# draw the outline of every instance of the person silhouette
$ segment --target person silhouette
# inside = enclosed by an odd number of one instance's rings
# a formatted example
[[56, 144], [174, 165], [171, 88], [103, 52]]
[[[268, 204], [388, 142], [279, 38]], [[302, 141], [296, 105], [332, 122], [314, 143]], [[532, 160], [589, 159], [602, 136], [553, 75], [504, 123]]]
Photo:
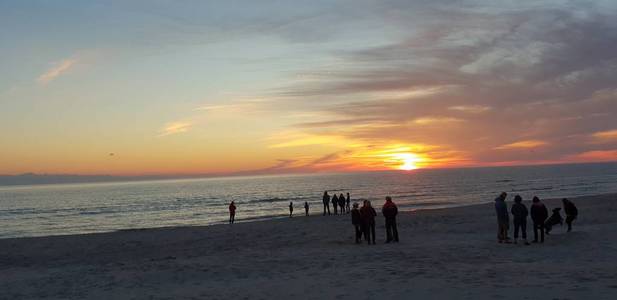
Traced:
[[305, 215], [308, 216], [309, 216], [309, 206], [308, 202], [305, 201], [304, 207], [305, 211]]
[[397, 206], [393, 203], [391, 197], [387, 196], [384, 204], [382, 208], [382, 213], [385, 218], [385, 223], [387, 238], [386, 243], [395, 242], [399, 242], [398, 229], [397, 231], [396, 217], [398, 210]]
[[322, 200], [324, 208], [323, 211], [323, 215], [326, 216], [326, 210], [328, 215], [332, 214], [330, 212], [329, 202], [330, 204], [330, 197], [327, 192], [328, 191], [324, 191], [323, 197]]
[[363, 223], [365, 240], [367, 240], [368, 244], [375, 244], [375, 219], [376, 213], [369, 200], [365, 200], [363, 206], [360, 211]]
[[545, 229], [544, 224], [548, 216], [548, 211], [546, 207], [540, 200], [537, 196], [534, 196], [532, 202], [531, 208], [530, 209], [530, 213], [533, 224], [534, 234], [534, 238], [533, 243], [538, 243], [538, 231], [540, 231], [541, 238], [540, 242], [543, 243], [545, 235]]
[[346, 193], [346, 208], [348, 214], [350, 211], [350, 193]]
[[236, 207], [234, 201], [231, 201], [230, 205], [229, 206], [229, 211], [230, 215], [229, 219], [229, 223], [232, 224], [235, 222], [235, 215]]
[[351, 209], [352, 224], [354, 225], [355, 229], [355, 241], [357, 244], [361, 242], [362, 233], [363, 233], [362, 219], [361, 214], [358, 208], [358, 203], [354, 203], [353, 205], [353, 209]]
[[335, 194], [334, 194], [331, 199], [332, 204], [334, 212], [334, 216], [335, 215], [339, 214], [337, 213], [338, 209], [337, 211], [338, 205], [338, 196]]
[[338, 202], [340, 213], [343, 214], [345, 213], [345, 200], [346, 202], [344, 195], [341, 193], [339, 196]]
[[508, 235], [509, 225], [509, 216], [506, 202], [505, 201], [507, 193], [503, 192], [495, 199], [495, 206], [498, 224], [498, 243], [511, 243], [510, 238], [506, 235]]
[[572, 228], [572, 222], [577, 218], [578, 214], [578, 210], [574, 203], [567, 199], [568, 198], [564, 198], [562, 199], [564, 211], [566, 217], [565, 221], [568, 227], [566, 232], [571, 232]]
[[293, 214], [293, 202], [290, 201], [289, 206], [289, 217], [291, 218]]
[[514, 244], [516, 244], [518, 236], [519, 230], [521, 230], [522, 237], [525, 245], [529, 245], [527, 238], [527, 230], [526, 230], [528, 211], [526, 206], [522, 202], [522, 198], [520, 195], [516, 195], [514, 199], [514, 203], [511, 208], [511, 212], [513, 216], [514, 232]]

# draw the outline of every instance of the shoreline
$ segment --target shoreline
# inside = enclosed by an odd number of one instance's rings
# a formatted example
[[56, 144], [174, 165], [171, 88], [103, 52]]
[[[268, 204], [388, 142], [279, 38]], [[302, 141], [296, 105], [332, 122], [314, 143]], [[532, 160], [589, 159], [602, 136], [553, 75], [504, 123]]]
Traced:
[[[556, 227], [544, 244], [529, 245], [497, 244], [495, 211], [491, 203], [459, 207], [400, 213], [398, 219], [400, 243], [384, 244], [385, 234], [383, 217], [379, 214], [376, 221], [377, 245], [355, 244], [349, 215], [324, 217], [320, 215], [208, 226], [168, 227], [89, 234], [0, 239], [0, 298], [13, 299], [45, 298], [114, 299], [148, 298], [267, 299], [293, 298], [306, 299], [407, 299], [411, 297], [438, 299], [486, 299], [499, 297], [505, 299], [614, 299], [617, 295], [616, 273], [617, 267], [617, 193], [603, 195], [569, 198], [578, 206], [580, 214], [572, 233], [565, 233], [565, 227]], [[561, 204], [559, 199], [542, 200], [549, 209]], [[534, 236], [528, 219], [527, 236]]]
[[[11, 237], [0, 237], [0, 241], [11, 239], [29, 239], [51, 237], [80, 236], [102, 234], [108, 234], [118, 232], [145, 231], [152, 230], [168, 230], [188, 228], [206, 228], [218, 226], [228, 226], [228, 221], [220, 221], [215, 223], [200, 225], [188, 225], [170, 226], [116, 229], [115, 230], [91, 232], [42, 235]], [[433, 205], [437, 207], [428, 207], [409, 209], [399, 209], [400, 214], [425, 212], [428, 211], [436, 211], [449, 210], [468, 207], [481, 206], [493, 203], [493, 201], [478, 203], [467, 203], [447, 205]], [[241, 224], [290, 219], [287, 214], [283, 213], [277, 215], [259, 216], [243, 219], [237, 217], [235, 224]], [[578, 196], [569, 199], [593, 197], [607, 197], [613, 195], [617, 195], [617, 193], [605, 193], [603, 194], [593, 194]], [[291, 219], [302, 218], [306, 218], [303, 207], [296, 210], [297, 214]], [[510, 207], [514, 193], [508, 193], [508, 207]], [[541, 201], [551, 202], [561, 200], [561, 198], [548, 198]], [[375, 203], [374, 206], [380, 216], [380, 208], [383, 203]], [[322, 210], [317, 213], [313, 213], [308, 217], [322, 217]], [[525, 200], [523, 201], [528, 207], [532, 200]], [[318, 206], [318, 209], [322, 209], [322, 206]], [[333, 214], [331, 217], [335, 217]], [[340, 215], [336, 217], [340, 218]]]

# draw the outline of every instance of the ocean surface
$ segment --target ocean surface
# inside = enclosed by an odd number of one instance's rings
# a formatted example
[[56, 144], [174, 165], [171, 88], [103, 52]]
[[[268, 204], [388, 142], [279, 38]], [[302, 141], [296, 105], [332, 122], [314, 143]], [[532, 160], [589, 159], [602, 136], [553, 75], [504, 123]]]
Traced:
[[236, 221], [243, 221], [281, 217], [288, 215], [288, 205], [291, 200], [295, 208], [294, 212], [297, 217], [304, 215], [303, 205], [305, 201], [309, 202], [311, 215], [322, 214], [321, 198], [324, 190], [334, 193], [350, 193], [352, 201], [372, 200], [375, 207], [380, 207], [385, 195], [390, 195], [402, 210], [439, 208], [491, 202], [501, 190], [509, 193], [508, 202], [517, 193], [527, 200], [536, 195], [542, 198], [569, 197], [617, 192], [617, 163], [593, 164], [425, 170], [358, 173], [215, 178], [84, 184], [66, 184], [0, 187], [0, 238], [38, 236], [96, 232], [168, 226], [197, 225], [208, 225], [226, 222], [228, 215], [227, 205], [233, 200], [238, 207]]

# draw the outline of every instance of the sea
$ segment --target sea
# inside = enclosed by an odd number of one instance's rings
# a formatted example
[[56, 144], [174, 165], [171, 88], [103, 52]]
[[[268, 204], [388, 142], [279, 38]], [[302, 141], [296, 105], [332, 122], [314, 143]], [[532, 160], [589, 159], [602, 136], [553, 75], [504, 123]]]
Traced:
[[7, 186], [0, 188], [0, 238], [77, 234], [172, 226], [199, 226], [225, 223], [228, 219], [228, 204], [234, 200], [237, 207], [236, 221], [243, 222], [285, 217], [289, 214], [288, 206], [292, 201], [296, 217], [304, 216], [304, 203], [309, 202], [311, 215], [321, 215], [323, 207], [321, 200], [325, 189], [331, 194], [350, 193], [352, 202], [369, 200], [379, 207], [386, 195], [390, 195], [401, 210], [435, 209], [491, 202], [502, 191], [509, 192], [508, 201], [517, 193], [527, 200], [535, 196], [545, 199], [611, 193], [617, 192], [617, 163], [584, 164], [448, 169], [421, 169], [410, 171], [392, 171], [353, 173], [235, 177], [67, 184]]

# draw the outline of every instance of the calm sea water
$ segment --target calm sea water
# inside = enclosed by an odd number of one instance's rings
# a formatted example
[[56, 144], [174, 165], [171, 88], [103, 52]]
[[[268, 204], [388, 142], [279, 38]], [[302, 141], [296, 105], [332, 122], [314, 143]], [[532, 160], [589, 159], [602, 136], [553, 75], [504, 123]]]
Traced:
[[186, 225], [206, 225], [224, 222], [228, 218], [227, 205], [232, 200], [237, 202], [237, 221], [279, 217], [287, 215], [289, 201], [293, 201], [297, 215], [303, 215], [303, 201], [310, 202], [312, 214], [322, 214], [321, 196], [324, 190], [339, 193], [350, 192], [352, 201], [371, 200], [377, 205], [381, 205], [384, 195], [391, 195], [402, 210], [438, 208], [474, 204], [492, 201], [498, 192], [505, 191], [510, 192], [510, 197], [517, 193], [527, 200], [536, 195], [542, 198], [566, 197], [617, 192], [617, 163], [595, 164], [431, 170], [418, 170], [410, 172], [377, 172], [365, 173], [246, 177], [170, 180], [135, 182], [0, 187], [0, 238], [99, 232], [126, 229]]

